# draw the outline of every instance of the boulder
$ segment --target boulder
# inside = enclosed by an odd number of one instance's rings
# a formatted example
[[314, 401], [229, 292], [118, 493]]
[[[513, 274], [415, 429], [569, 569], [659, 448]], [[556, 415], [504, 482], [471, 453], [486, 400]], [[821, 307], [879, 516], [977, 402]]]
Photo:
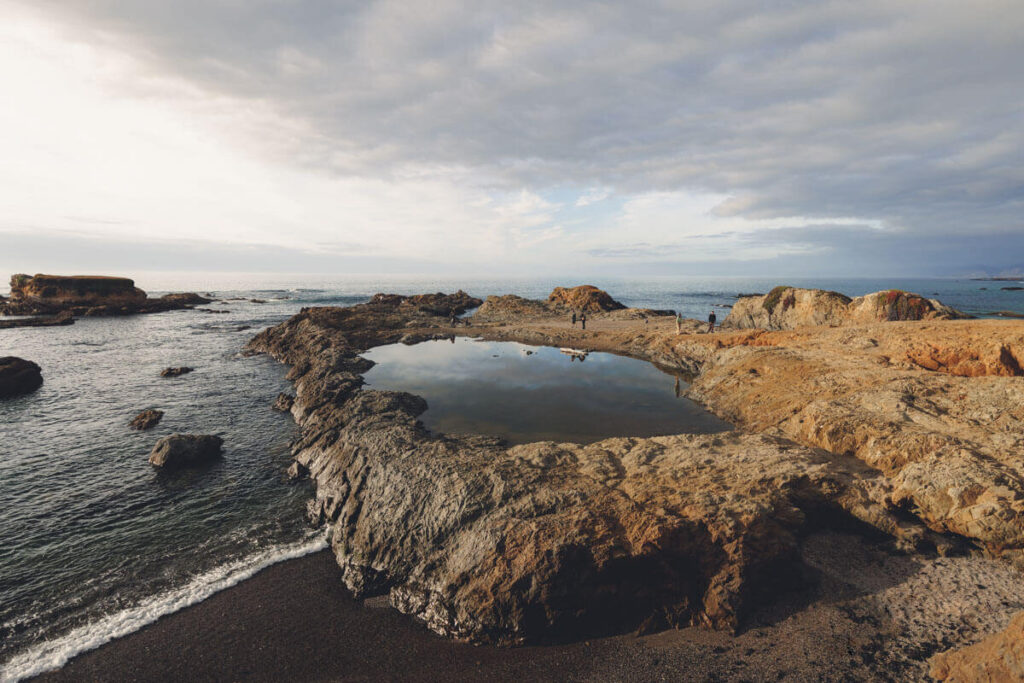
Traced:
[[1, 357], [0, 362], [0, 399], [18, 396], [32, 392], [39, 388], [43, 382], [40, 367], [34, 362], [15, 357]]
[[220, 457], [223, 441], [221, 437], [209, 435], [173, 434], [157, 441], [149, 456], [149, 461], [152, 465], [169, 469], [196, 466]]
[[181, 367], [168, 367], [161, 371], [161, 377], [177, 377], [192, 372], [194, 369], [190, 367], [183, 366]]
[[129, 428], [139, 430], [147, 430], [155, 426], [159, 423], [164, 413], [159, 410], [150, 409], [141, 412], [130, 421]]
[[172, 293], [161, 296], [160, 301], [188, 306], [198, 305], [211, 303], [213, 299], [207, 298], [193, 292], [188, 292], [184, 293]]
[[884, 290], [853, 299], [837, 292], [815, 289], [807, 289], [779, 286], [762, 296], [749, 296], [738, 299], [722, 327], [788, 330], [811, 326], [837, 326], [892, 321], [971, 318], [971, 317], [936, 300], [900, 290]]
[[273, 409], [282, 412], [286, 412], [290, 411], [294, 402], [294, 398], [295, 397], [281, 391], [273, 405]]
[[606, 292], [592, 285], [582, 285], [570, 288], [556, 287], [548, 297], [548, 302], [558, 307], [593, 313], [619, 310], [627, 307], [615, 300]]

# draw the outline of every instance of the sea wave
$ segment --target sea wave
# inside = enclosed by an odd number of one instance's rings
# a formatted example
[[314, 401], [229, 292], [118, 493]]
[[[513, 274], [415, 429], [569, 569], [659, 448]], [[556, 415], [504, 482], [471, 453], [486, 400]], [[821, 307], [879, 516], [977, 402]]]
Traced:
[[327, 547], [326, 532], [317, 531], [297, 542], [275, 546], [218, 567], [194, 578], [184, 586], [147, 598], [134, 607], [104, 616], [96, 621], [77, 628], [64, 635], [39, 644], [15, 656], [0, 668], [0, 683], [11, 683], [61, 667], [73, 657], [139, 630], [164, 616], [198, 603], [223, 590], [231, 587], [272, 565], [319, 551]]

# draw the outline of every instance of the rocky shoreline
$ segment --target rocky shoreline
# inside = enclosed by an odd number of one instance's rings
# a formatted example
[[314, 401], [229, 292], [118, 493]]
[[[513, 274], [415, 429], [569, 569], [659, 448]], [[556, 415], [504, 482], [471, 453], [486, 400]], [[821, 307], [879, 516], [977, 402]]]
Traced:
[[18, 320], [0, 321], [6, 327], [63, 325], [74, 323], [73, 316], [110, 316], [160, 312], [192, 308], [213, 301], [194, 293], [171, 293], [158, 298], [151, 298], [142, 290], [134, 286], [134, 281], [128, 278], [107, 276], [71, 276], [14, 274], [10, 281], [11, 292], [8, 298], [0, 296], [0, 316], [37, 316]]
[[[915, 295], [881, 293], [869, 307], [878, 318], [911, 317], [911, 322], [865, 322], [856, 315], [830, 325], [783, 331], [738, 328], [741, 312], [765, 301], [739, 302], [722, 333], [697, 334], [703, 324], [688, 320], [678, 335], [672, 319], [598, 302], [587, 331], [568, 326], [562, 301], [532, 301], [509, 296], [480, 301], [461, 292], [455, 295], [377, 296], [369, 303], [347, 308], [310, 308], [253, 339], [249, 348], [290, 364], [296, 395], [290, 410], [304, 430], [292, 453], [317, 484], [310, 517], [331, 525], [331, 545], [346, 584], [358, 596], [388, 595], [393, 606], [422, 620], [435, 632], [477, 642], [512, 644], [566, 640], [597, 633], [701, 624], [731, 632], [742, 628], [748, 614], [781, 590], [775, 578], [798, 575], [800, 547], [807, 530], [823, 524], [880, 536], [921, 557], [978, 553], [1024, 566], [1024, 474], [1020, 457], [1024, 324], [1014, 321], [937, 320]], [[416, 419], [426, 406], [411, 394], [363, 390], [361, 374], [370, 364], [358, 354], [375, 345], [448, 337], [452, 334], [620, 353], [688, 372], [695, 378], [688, 394], [739, 428], [725, 435], [611, 439], [586, 446], [546, 442], [507, 448], [495, 438], [430, 434]], [[987, 633], [965, 627], [959, 635], [930, 646], [932, 650], [969, 644]], [[794, 291], [793, 303], [822, 296]], [[479, 306], [474, 316], [453, 322], [452, 317]]]

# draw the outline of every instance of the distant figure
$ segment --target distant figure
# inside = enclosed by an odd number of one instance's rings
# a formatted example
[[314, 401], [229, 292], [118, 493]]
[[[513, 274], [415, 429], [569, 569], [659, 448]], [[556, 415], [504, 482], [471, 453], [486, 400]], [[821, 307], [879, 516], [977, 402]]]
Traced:
[[674, 393], [676, 398], [681, 398], [681, 389], [680, 380], [678, 376], [675, 379]]
[[574, 309], [571, 318], [571, 322], [573, 327], [575, 327], [577, 319], [576, 313]]
[[716, 315], [712, 309], [708, 317], [708, 333], [713, 333], [716, 321]]
[[451, 327], [455, 327], [456, 325], [456, 314], [454, 309], [451, 309], [450, 314], [450, 321]]
[[682, 318], [681, 313], [677, 312], [675, 318], [676, 325], [677, 329], [677, 334], [681, 334], [682, 330]]
[[584, 310], [581, 314], [580, 318], [581, 324], [582, 329], [585, 330], [586, 328], [586, 324], [587, 318], [586, 313]]

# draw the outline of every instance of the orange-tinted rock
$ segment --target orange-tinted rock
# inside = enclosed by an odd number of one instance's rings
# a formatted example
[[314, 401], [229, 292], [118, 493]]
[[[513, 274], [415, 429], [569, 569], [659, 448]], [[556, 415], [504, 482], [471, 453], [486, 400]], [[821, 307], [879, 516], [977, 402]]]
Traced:
[[1016, 681], [1024, 681], [1024, 613], [1019, 613], [1006, 629], [988, 637], [973, 645], [961, 649], [944, 652], [932, 657], [930, 674], [934, 679], [951, 683], [996, 683]]
[[615, 300], [606, 292], [591, 285], [583, 285], [570, 288], [556, 287], [548, 297], [548, 302], [554, 305], [585, 312], [603, 312], [624, 309], [624, 305]]
[[210, 301], [193, 293], [170, 294], [157, 299], [149, 299], [144, 291], [134, 286], [134, 281], [128, 278], [107, 276], [65, 276], [38, 274], [34, 276], [18, 274], [11, 277], [11, 297], [0, 302], [0, 314], [11, 315], [42, 315], [61, 314], [89, 316], [121, 315], [158, 312], [192, 307], [198, 303], [206, 303]]

